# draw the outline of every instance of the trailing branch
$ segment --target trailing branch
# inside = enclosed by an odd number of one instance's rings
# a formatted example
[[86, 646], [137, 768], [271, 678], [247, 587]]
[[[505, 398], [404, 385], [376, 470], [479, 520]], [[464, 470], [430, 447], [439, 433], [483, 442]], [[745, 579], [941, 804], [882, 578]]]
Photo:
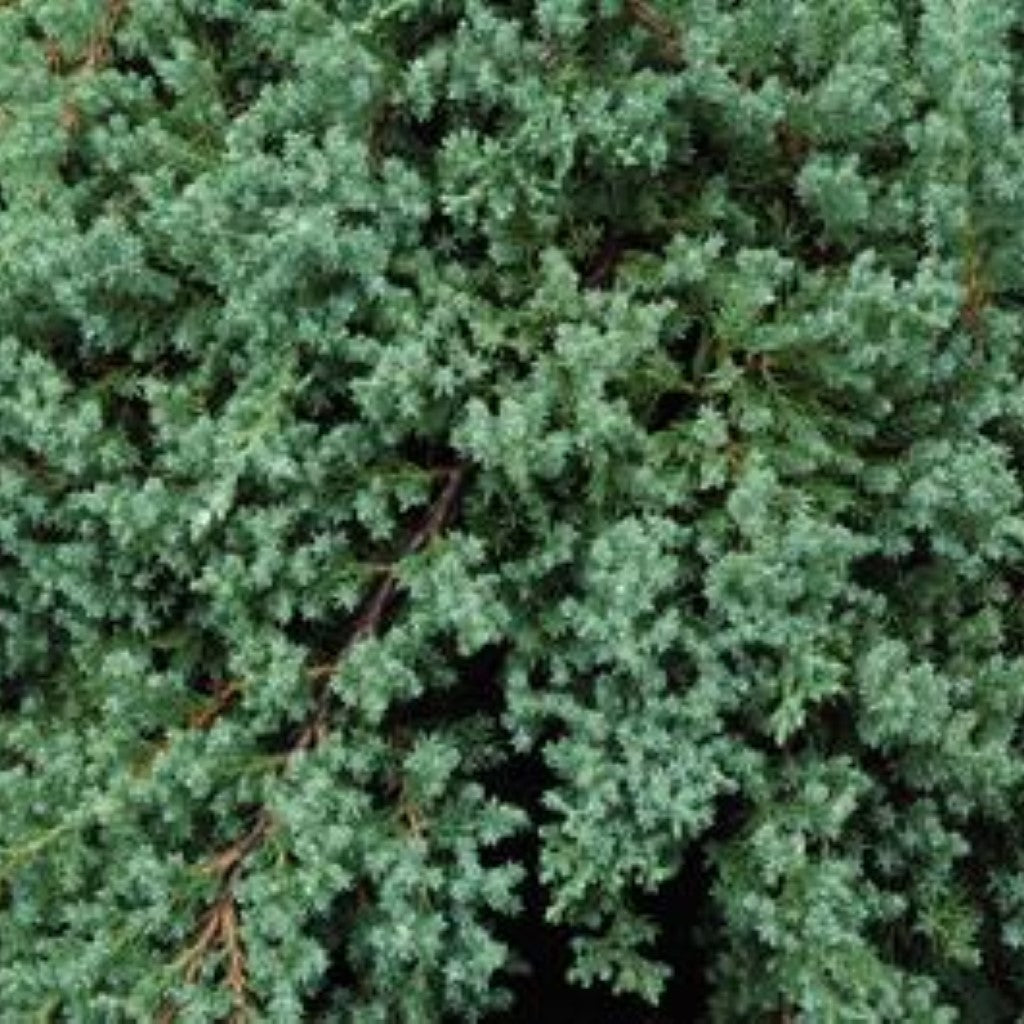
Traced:
[[[244, 1016], [246, 1006], [247, 970], [234, 886], [248, 857], [259, 848], [274, 828], [274, 820], [266, 807], [260, 807], [250, 827], [206, 862], [203, 870], [220, 878], [217, 894], [204, 915], [193, 940], [177, 962], [184, 968], [186, 981], [192, 982], [197, 978], [207, 956], [220, 949], [228, 958], [225, 982], [232, 992], [237, 1015]], [[284, 773], [298, 756], [317, 747], [328, 733], [330, 712], [330, 678], [336, 674], [343, 661], [360, 641], [377, 633], [399, 590], [398, 568], [401, 560], [422, 550], [441, 533], [450, 521], [465, 478], [465, 466], [458, 465], [447, 471], [445, 485], [423, 520], [406, 543], [398, 560], [387, 566], [334, 661], [313, 667], [308, 673], [317, 688], [315, 704], [296, 740], [285, 756], [279, 770]], [[223, 686], [217, 700], [208, 713], [194, 718], [195, 726], [204, 728], [232, 702], [240, 690], [235, 683]], [[168, 1021], [174, 1019], [174, 1008], [169, 1005], [165, 1011]], [[416, 817], [410, 817], [410, 828], [416, 825]]]

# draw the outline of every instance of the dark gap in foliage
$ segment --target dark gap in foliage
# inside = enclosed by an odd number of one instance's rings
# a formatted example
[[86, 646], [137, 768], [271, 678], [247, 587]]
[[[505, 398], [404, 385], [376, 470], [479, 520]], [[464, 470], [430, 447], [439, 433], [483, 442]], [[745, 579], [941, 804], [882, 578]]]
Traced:
[[[1002, 990], [1001, 979], [989, 974], [986, 984], [979, 983], [977, 972], [963, 968], [950, 968], [943, 978], [942, 988], [945, 997], [962, 1010], [958, 1020], [963, 1024], [1020, 1024], [1020, 992], [1008, 995]], [[937, 967], [936, 972], [942, 978], [942, 972]]]
[[222, 679], [228, 660], [229, 651], [222, 637], [203, 624], [203, 607], [196, 604], [194, 594], [190, 591], [189, 580], [181, 578], [176, 571], [158, 565], [153, 571], [149, 586], [152, 592], [160, 595], [162, 614], [154, 632], [142, 639], [156, 672], [175, 672], [182, 676], [187, 687], [195, 692], [205, 692], [207, 682]]
[[514, 996], [513, 1009], [490, 1018], [497, 1024], [524, 1024], [561, 1018], [566, 1010], [572, 1009], [572, 1020], [581, 1022], [611, 1020], [606, 1016], [593, 1016], [608, 1011], [611, 1000], [607, 993], [588, 993], [570, 984], [567, 977], [572, 961], [571, 930], [553, 925], [545, 919], [549, 896], [540, 879], [540, 828], [551, 817], [543, 799], [554, 783], [554, 778], [538, 749], [512, 758], [487, 779], [488, 789], [498, 798], [525, 810], [532, 826], [488, 855], [521, 865], [524, 871], [524, 880], [520, 888], [521, 910], [515, 917], [497, 922], [496, 935], [512, 952], [506, 980]]
[[[677, 874], [654, 895], [641, 901], [641, 910], [659, 925], [659, 937], [653, 953], [654, 958], [668, 965], [672, 972], [656, 1013], [648, 1011], [650, 1024], [676, 1024], [683, 1021], [696, 1023], [703, 1020], [711, 990], [708, 978], [707, 952], [702, 945], [702, 922], [709, 916], [709, 897], [714, 880], [705, 853], [705, 842], [696, 842], [687, 847]], [[730, 816], [723, 814], [716, 819], [721, 824]]]
[[150, 418], [150, 406], [129, 380], [123, 387], [111, 387], [104, 396], [103, 407], [104, 422], [108, 427], [118, 430], [133, 448], [140, 465], [145, 467], [150, 465], [156, 454], [153, 427]]
[[688, 169], [695, 181], [702, 183], [727, 175], [732, 169], [732, 159], [727, 142], [720, 137], [720, 133], [717, 129], [718, 112], [704, 105], [695, 104], [690, 109], [691, 161]]
[[249, 52], [247, 47], [239, 47], [240, 36], [244, 31], [244, 22], [211, 14], [198, 15], [186, 10], [180, 10], [180, 15], [189, 29], [191, 38], [201, 47], [205, 46], [207, 52], [215, 56], [220, 65], [225, 66], [229, 64], [233, 55]]
[[358, 898], [347, 892], [336, 899], [326, 913], [310, 927], [310, 937], [316, 940], [326, 955], [328, 967], [319, 979], [315, 988], [304, 1002], [304, 1019], [311, 1021], [334, 1021], [338, 1019], [334, 1012], [347, 994], [356, 992], [359, 987], [359, 978], [349, 960], [347, 950], [348, 940], [360, 911]]
[[[650, 196], [656, 189], [650, 173], [645, 171], [627, 171], [583, 153], [576, 158], [567, 180], [567, 190], [577, 194], [578, 213], [573, 222], [576, 234], [592, 233], [597, 237], [590, 252], [583, 255], [577, 268], [584, 286], [593, 287], [611, 284], [618, 264], [631, 250], [659, 253], [672, 237], [671, 204], [656, 203]], [[666, 183], [665, 192], [672, 194]]]
[[876, 552], [855, 560], [851, 567], [851, 580], [857, 585], [879, 593], [891, 592], [893, 581], [903, 579], [916, 570], [923, 568], [931, 563], [931, 556], [923, 543], [917, 543], [909, 554], [898, 556], [891, 556]]
[[[882, 789], [886, 803], [893, 808], [901, 812], [908, 811], [916, 803], [923, 798], [921, 792], [905, 779], [899, 755], [867, 744], [850, 735], [848, 729], [845, 738], [850, 756], [855, 757], [870, 776]], [[862, 710], [854, 703], [850, 710], [857, 714]], [[869, 860], [875, 854], [869, 850], [867, 854]]]
[[650, 414], [646, 417], [644, 425], [652, 433], [664, 431], [673, 426], [688, 420], [699, 410], [700, 404], [691, 391], [672, 390], [663, 393], [658, 397]]
[[[698, 920], [704, 914], [711, 881], [701, 845], [690, 846], [675, 877], [654, 894], [639, 901], [639, 911], [659, 923], [660, 935], [652, 956], [670, 966], [672, 975], [656, 1008], [631, 995], [617, 995], [603, 986], [584, 988], [567, 980], [572, 961], [572, 930], [551, 924], [544, 918], [549, 896], [539, 881], [539, 844], [534, 831], [513, 844], [514, 859], [528, 868], [523, 914], [500, 928], [499, 936], [524, 958], [511, 978], [515, 1001], [513, 1010], [490, 1018], [496, 1024], [520, 1024], [567, 1019], [579, 1024], [676, 1024], [681, 1021], [702, 1022], [710, 990], [706, 970], [706, 953], [701, 947]], [[545, 818], [542, 794], [553, 783], [539, 759], [525, 757], [515, 775], [518, 790], [515, 802], [530, 809], [533, 822]]]
[[469, 269], [486, 265], [488, 258], [488, 248], [486, 240], [479, 232], [466, 230], [454, 224], [448, 216], [442, 212], [438, 203], [429, 218], [423, 226], [421, 232], [422, 246], [440, 262], [452, 262]]
[[[60, 180], [66, 185], [70, 187], [83, 184], [88, 181], [93, 188], [96, 184], [94, 180], [90, 180], [93, 174], [92, 161], [88, 159], [86, 147], [72, 136], [68, 141], [59, 168]], [[79, 213], [79, 226], [85, 229], [87, 225]]]
[[358, 423], [359, 411], [343, 378], [339, 381], [337, 371], [345, 372], [346, 364], [340, 359], [336, 365], [324, 357], [317, 367], [311, 361], [309, 372], [304, 375], [304, 385], [292, 404], [292, 410], [297, 422], [310, 424], [324, 432], [332, 431], [349, 424]]
[[471, 717], [484, 715], [496, 725], [503, 709], [502, 672], [510, 648], [507, 643], [489, 645], [468, 658], [458, 656], [454, 649], [445, 652], [444, 662], [456, 668], [457, 680], [454, 686], [428, 688], [420, 697], [394, 708], [386, 720], [388, 729], [416, 729], [460, 721]]
[[[236, 841], [238, 837], [248, 833], [262, 808], [256, 803], [233, 807], [229, 816], [213, 808], [210, 798], [203, 802], [194, 804], [191, 816], [180, 826], [187, 830], [177, 851], [185, 864], [199, 866], [209, 863], [210, 858]], [[212, 896], [216, 886], [216, 875], [211, 872], [203, 875]], [[168, 826], [158, 818], [158, 812], [153, 812], [157, 819], [153, 827], [158, 831], [164, 831]]]
[[[497, 1023], [514, 1024], [552, 1019], [551, 1015], [572, 1007], [574, 1021], [586, 1022], [586, 1003], [590, 1000], [596, 1013], [608, 1010], [608, 994], [585, 994], [567, 982], [567, 973], [571, 964], [571, 930], [554, 926], [544, 919], [549, 897], [539, 878], [540, 843], [538, 830], [551, 817], [543, 798], [555, 781], [538, 747], [526, 753], [510, 754], [478, 776], [488, 794], [525, 812], [532, 826], [482, 854], [483, 864], [516, 863], [524, 869], [524, 880], [519, 889], [523, 909], [514, 917], [494, 921], [495, 936], [510, 949], [510, 963], [504, 979], [514, 995], [513, 1010], [487, 1018]], [[454, 713], [451, 694], [435, 695], [433, 700], [421, 705], [440, 718], [465, 716], [469, 711], [484, 711], [498, 724], [508, 707], [500, 675], [511, 646], [505, 643], [482, 650], [467, 666], [472, 689], [456, 700]]]
[[918, 45], [924, 11], [924, 5], [923, 0], [902, 0], [896, 6], [896, 16], [901, 27], [905, 51], [910, 55]]
[[[0, 713], [13, 713], [18, 711], [29, 690], [29, 685], [26, 674], [6, 677], [0, 680]], [[0, 572], [4, 567], [0, 565]]]
[[265, 47], [259, 46], [250, 31], [251, 23], [245, 18], [234, 20], [227, 18], [199, 18], [185, 13], [184, 18], [191, 29], [190, 34], [199, 47], [205, 51], [217, 73], [219, 96], [228, 115], [237, 119], [262, 98], [264, 92], [287, 81], [296, 71], [293, 65]]
[[[423, 433], [407, 434], [399, 443], [396, 450], [397, 458], [427, 470], [443, 470], [453, 468], [460, 463], [460, 456], [452, 446], [436, 435]], [[468, 475], [462, 488], [463, 494], [471, 488], [471, 480]]]
[[123, 381], [130, 379], [130, 374], [135, 368], [134, 362], [123, 354], [114, 354], [104, 351], [90, 350], [78, 323], [69, 317], [59, 316], [43, 327], [46, 339], [45, 351], [47, 356], [67, 377], [70, 384], [83, 388], [91, 388], [94, 394], [102, 395], [108, 382], [112, 384], [119, 379]]
[[259, 137], [259, 153], [271, 157], [284, 164], [287, 150], [288, 130], [263, 130]]
[[450, 43], [452, 37], [456, 35], [463, 21], [463, 14], [459, 13], [442, 13], [432, 18], [421, 15], [413, 29], [405, 26], [395, 31], [395, 37], [392, 44], [393, 52], [401, 64], [410, 63], [429, 49], [433, 42], [442, 42]]
[[[680, 51], [677, 39], [670, 42], [666, 30], [671, 22], [673, 30], [679, 27], [675, 20], [656, 13], [658, 5], [645, 2], [624, 3], [613, 15], [605, 11], [592, 20], [591, 27], [576, 44], [571, 58], [575, 64], [607, 68], [610, 75], [613, 69], [622, 76], [647, 70], [662, 73], [677, 73], [681, 68], [685, 43]], [[661, 31], [655, 31], [654, 19], [659, 23]], [[646, 13], [638, 16], [636, 12], [642, 9]], [[620, 58], [629, 55], [628, 63]]]
[[[823, 223], [819, 221], [816, 225], [816, 230], [804, 233], [800, 239], [800, 244], [795, 254], [799, 256], [805, 266], [813, 270], [825, 270], [843, 267], [851, 262], [854, 252], [838, 240], [829, 237]], [[794, 200], [795, 206], [799, 200]], [[794, 215], [790, 220], [796, 220]]]
[[[874, 177], [885, 178], [893, 175], [913, 160], [913, 154], [909, 145], [903, 136], [888, 136], [865, 148], [859, 156], [859, 164], [865, 177]], [[904, 225], [906, 229], [913, 225]]]
[[46, 43], [49, 38], [38, 20], [29, 15], [23, 20], [22, 27], [26, 40], [42, 44]]
[[224, 692], [228, 684], [223, 667], [227, 662], [223, 659], [204, 660], [201, 665], [193, 664], [189, 666], [186, 675], [186, 685], [187, 689], [198, 696], [210, 698], [215, 698]]
[[[696, 388], [684, 388], [675, 387], [662, 391], [657, 397], [644, 420], [644, 425], [650, 432], [655, 433], [666, 430], [679, 423], [694, 418], [704, 403]], [[696, 328], [691, 328], [672, 345], [673, 355], [678, 349], [680, 361], [687, 362], [691, 360], [698, 347], [696, 339], [697, 332]], [[683, 349], [689, 350], [684, 354]]]
[[516, 918], [499, 922], [497, 934], [513, 953], [508, 979], [514, 995], [513, 1009], [487, 1019], [497, 1024], [532, 1024], [539, 1021], [569, 1019], [582, 1024], [663, 1024], [684, 1020], [697, 1022], [708, 997], [703, 951], [699, 947], [693, 907], [702, 908], [711, 885], [701, 846], [694, 845], [687, 852], [675, 877], [655, 894], [640, 900], [639, 910], [659, 922], [660, 936], [653, 956], [667, 963], [674, 971], [658, 1008], [652, 1008], [636, 997], [617, 995], [604, 986], [584, 988], [568, 980], [573, 958], [571, 943], [575, 932], [545, 920], [550, 896], [540, 880], [540, 830], [551, 816], [543, 798], [556, 782], [537, 744], [533, 751], [515, 756], [484, 776], [486, 787], [493, 795], [526, 811], [533, 827], [489, 853], [486, 863], [515, 862], [527, 871], [521, 893], [524, 908]]
[[270, 53], [263, 51], [257, 55], [256, 60], [243, 71], [227, 80], [222, 96], [226, 110], [233, 117], [238, 117], [260, 100], [264, 92], [277, 86], [286, 81], [292, 69], [277, 61]]
[[1010, 107], [1014, 128], [1019, 132], [1024, 125], [1024, 18], [1022, 18], [1010, 28], [1008, 39], [1008, 46], [1011, 68]]
[[451, 129], [451, 119], [447, 107], [441, 106], [428, 118], [419, 118], [410, 112], [404, 116], [395, 109], [378, 125], [373, 148], [378, 158], [399, 157], [414, 165], [426, 164], [429, 168]]
[[500, 735], [500, 716], [504, 705], [501, 675], [509, 648], [506, 643], [489, 645], [470, 657], [458, 656], [453, 640], [440, 643], [437, 653], [445, 665], [454, 668], [455, 680], [428, 686], [418, 697], [392, 707], [382, 723], [382, 729], [394, 738], [400, 748], [419, 735], [433, 731], [464, 731], [466, 739], [475, 737], [471, 747], [466, 747], [461, 767], [472, 772], [490, 794], [499, 795], [489, 784], [490, 780], [503, 778], [509, 755]]
[[606, 220], [601, 227], [601, 237], [598, 243], [586, 256], [582, 264], [577, 270], [584, 287], [601, 290], [607, 290], [613, 287], [617, 271], [622, 260], [634, 251], [656, 253], [663, 248], [667, 238], [629, 228], [629, 218], [623, 216], [622, 223], [616, 224]]
[[200, 395], [203, 402], [200, 412], [212, 418], [223, 412], [231, 401], [241, 390], [239, 380], [230, 364], [231, 357], [228, 352], [222, 350], [208, 355], [204, 363]]
[[333, 658], [339, 645], [339, 630], [336, 622], [313, 619], [297, 613], [287, 622], [286, 633], [289, 641], [311, 652], [311, 662], [315, 664], [327, 663]]
[[[982, 921], [980, 944], [983, 956], [983, 970], [989, 989], [1003, 1001], [1006, 1011], [1024, 1004], [1024, 968], [1018, 953], [1005, 940], [1001, 920], [1002, 914], [995, 897], [993, 878], [1000, 870], [1017, 860], [1019, 849], [1011, 834], [1005, 831], [997, 832], [978, 819], [973, 819], [962, 830], [975, 854], [965, 860], [962, 866], [969, 886], [984, 910]], [[1022, 820], [1024, 809], [1019, 799], [1017, 805], [1011, 812], [1015, 820]], [[1010, 1017], [1001, 1018], [1009, 1022]]]
[[130, 56], [120, 54], [115, 61], [117, 69], [127, 77], [147, 82], [151, 88], [154, 102], [164, 111], [172, 110], [178, 101], [178, 94], [167, 83], [150, 58], [141, 53], [135, 53]]

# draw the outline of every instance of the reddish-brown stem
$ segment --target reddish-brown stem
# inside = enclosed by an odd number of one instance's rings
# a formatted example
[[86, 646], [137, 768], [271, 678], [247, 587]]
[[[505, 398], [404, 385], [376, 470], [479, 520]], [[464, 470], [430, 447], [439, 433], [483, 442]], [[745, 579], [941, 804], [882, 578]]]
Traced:
[[656, 39], [663, 57], [673, 64], [682, 63], [682, 49], [679, 29], [671, 20], [647, 0], [626, 0], [626, 10], [630, 18]]
[[[247, 830], [207, 862], [204, 869], [220, 878], [218, 891], [184, 957], [186, 981], [193, 982], [198, 978], [205, 957], [214, 949], [221, 948], [227, 957], [225, 982], [234, 994], [237, 1014], [244, 1015], [247, 981], [246, 961], [234, 891], [234, 885], [247, 858], [260, 847], [275, 825], [269, 810], [263, 806]], [[386, 567], [334, 661], [311, 667], [308, 674], [318, 688], [315, 704], [296, 740], [283, 761], [282, 771], [297, 757], [320, 744], [328, 732], [330, 706], [328, 681], [338, 670], [346, 656], [361, 639], [377, 633], [399, 590], [398, 561]], [[451, 519], [465, 475], [465, 468], [460, 465], [447, 471], [445, 485], [423, 521], [408, 540], [400, 557], [407, 557], [421, 550], [439, 534]], [[235, 682], [219, 685], [213, 706], [193, 718], [194, 727], [205, 728], [235, 700], [241, 688]], [[403, 819], [414, 834], [420, 834], [423, 828], [422, 817], [414, 806], [404, 805], [401, 811]], [[165, 1011], [168, 1021], [174, 1018], [174, 1008], [171, 1004]]]

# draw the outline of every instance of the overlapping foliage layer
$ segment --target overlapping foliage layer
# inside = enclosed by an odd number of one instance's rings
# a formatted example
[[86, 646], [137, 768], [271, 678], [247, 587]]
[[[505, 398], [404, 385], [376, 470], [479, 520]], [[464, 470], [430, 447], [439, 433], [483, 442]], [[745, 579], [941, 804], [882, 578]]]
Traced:
[[[708, 1005], [686, 1011], [717, 1021], [1003, 1021], [1024, 1006], [1022, 493], [1024, 236], [1024, 11], [1010, 0], [464, 0], [11, 0], [0, 7], [0, 1009], [3, 1020], [327, 1020], [369, 1022], [497, 1019], [552, 947], [564, 944], [572, 983], [608, 992], [607, 1007], [668, 1000], [674, 977], [705, 975]], [[669, 894], [694, 863], [703, 884]]]

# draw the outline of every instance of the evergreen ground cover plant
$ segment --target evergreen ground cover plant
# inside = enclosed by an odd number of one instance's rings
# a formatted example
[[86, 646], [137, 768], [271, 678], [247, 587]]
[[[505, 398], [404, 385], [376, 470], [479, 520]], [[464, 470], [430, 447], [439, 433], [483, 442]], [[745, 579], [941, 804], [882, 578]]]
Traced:
[[1011, 0], [5, 0], [0, 22], [0, 1020], [90, 1022], [563, 1020], [553, 991], [589, 993], [599, 1021], [1009, 1023], [1024, 1009], [1024, 604], [1024, 134], [1024, 6]]

